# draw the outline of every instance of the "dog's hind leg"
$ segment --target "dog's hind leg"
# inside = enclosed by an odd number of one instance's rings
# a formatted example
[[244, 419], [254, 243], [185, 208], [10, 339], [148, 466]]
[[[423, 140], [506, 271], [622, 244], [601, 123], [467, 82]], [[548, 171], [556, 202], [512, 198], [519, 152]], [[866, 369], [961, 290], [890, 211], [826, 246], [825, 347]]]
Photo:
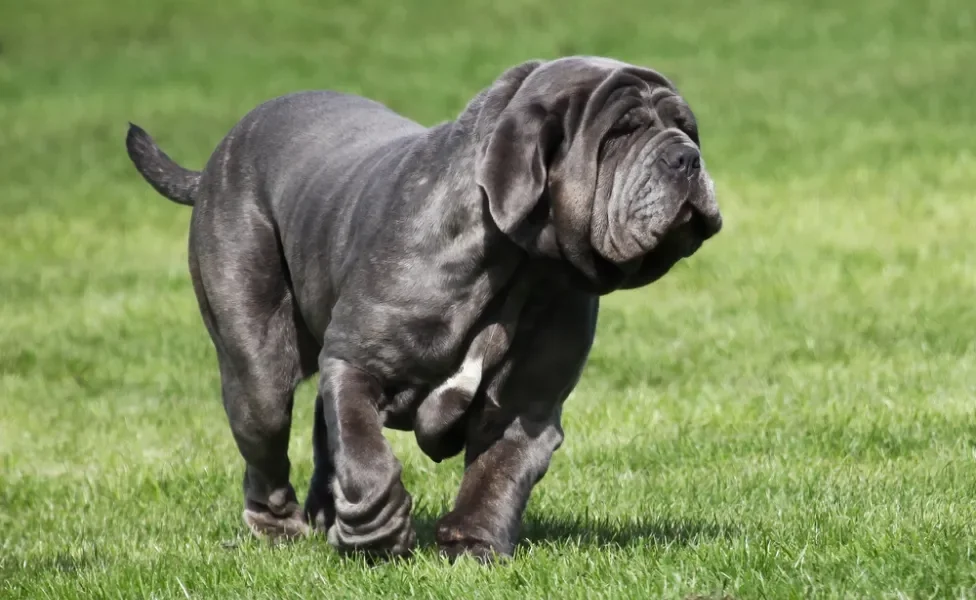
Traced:
[[195, 214], [190, 241], [190, 268], [201, 312], [218, 354], [223, 403], [237, 447], [246, 464], [243, 485], [245, 522], [258, 537], [289, 538], [308, 531], [305, 515], [291, 484], [288, 451], [294, 392], [299, 383], [314, 372], [318, 347], [297, 312], [273, 226], [258, 211], [242, 209], [242, 203], [223, 203], [220, 219], [211, 213]]

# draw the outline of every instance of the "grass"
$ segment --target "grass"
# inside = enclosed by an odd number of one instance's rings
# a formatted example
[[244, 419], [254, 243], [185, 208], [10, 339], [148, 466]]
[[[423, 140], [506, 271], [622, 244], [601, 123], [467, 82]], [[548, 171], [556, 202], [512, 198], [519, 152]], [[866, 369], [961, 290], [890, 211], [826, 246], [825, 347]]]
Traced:
[[[605, 5], [579, 0], [280, 2], [195, 3], [188, 0], [31, 0], [0, 5], [0, 598], [309, 598], [313, 597], [590, 598], [976, 597], [976, 260], [972, 230], [976, 219], [976, 6], [965, 0], [712, 0], [651, 6], [643, 0], [621, 0]], [[515, 562], [495, 569], [441, 562], [432, 549], [432, 521], [450, 505], [461, 475], [457, 459], [436, 466], [422, 457], [409, 435], [390, 433], [415, 500], [423, 552], [409, 563], [373, 566], [337, 556], [321, 538], [273, 549], [246, 536], [240, 518], [240, 463], [220, 406], [214, 355], [198, 315], [185, 266], [188, 212], [157, 197], [127, 163], [122, 143], [127, 119], [144, 125], [181, 163], [198, 167], [230, 126], [255, 103], [290, 90], [327, 87], [366, 94], [427, 124], [452, 117], [474, 93], [511, 63], [572, 53], [604, 54], [658, 68], [675, 79], [700, 118], [705, 156], [717, 183], [727, 228], [699, 254], [654, 286], [606, 299], [591, 361], [565, 412], [566, 441], [533, 497]], [[298, 402], [291, 453], [301, 494], [310, 473], [311, 389], [305, 386]]]

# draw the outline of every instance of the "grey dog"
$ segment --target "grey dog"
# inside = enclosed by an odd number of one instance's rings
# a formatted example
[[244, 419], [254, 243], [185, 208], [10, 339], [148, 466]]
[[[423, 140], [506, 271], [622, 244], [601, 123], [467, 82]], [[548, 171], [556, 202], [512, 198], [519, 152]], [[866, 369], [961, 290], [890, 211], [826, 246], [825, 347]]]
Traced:
[[[713, 184], [702, 163], [696, 118], [671, 81], [654, 70], [600, 57], [568, 57], [550, 61], [533, 60], [510, 68], [471, 101], [455, 120], [426, 128], [371, 100], [331, 91], [300, 92], [273, 99], [250, 111], [219, 144], [201, 172], [184, 169], [162, 152], [147, 133], [131, 123], [126, 142], [128, 154], [142, 176], [164, 197], [193, 207], [189, 235], [189, 267], [202, 318], [216, 350], [226, 415], [244, 463], [244, 520], [256, 535], [283, 538], [322, 530], [336, 549], [384, 555], [408, 555], [416, 545], [409, 495], [401, 480], [401, 467], [382, 431], [384, 427], [414, 432], [420, 448], [435, 462], [464, 452], [464, 476], [453, 508], [436, 522], [435, 539], [444, 556], [470, 554], [483, 561], [513, 554], [527, 500], [562, 442], [561, 405], [577, 383], [594, 339], [599, 298], [617, 289], [636, 288], [657, 280], [722, 228]], [[294, 393], [299, 383], [319, 373], [313, 432], [314, 471], [304, 507], [291, 484], [288, 450]]]

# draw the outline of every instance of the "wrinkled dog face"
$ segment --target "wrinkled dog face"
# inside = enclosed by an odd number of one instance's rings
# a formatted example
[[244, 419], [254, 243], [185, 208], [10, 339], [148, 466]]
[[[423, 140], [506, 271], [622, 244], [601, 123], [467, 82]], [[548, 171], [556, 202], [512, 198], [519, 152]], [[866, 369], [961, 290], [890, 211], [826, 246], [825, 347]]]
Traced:
[[603, 58], [575, 57], [549, 62], [532, 62], [512, 69], [495, 83], [497, 102], [508, 101], [498, 115], [479, 164], [478, 181], [485, 191], [493, 217], [501, 229], [530, 251], [569, 262], [580, 286], [597, 293], [645, 285], [664, 275], [676, 262], [693, 254], [703, 242], [721, 229], [721, 218], [711, 181], [701, 157], [697, 123], [689, 106], [665, 77], [655, 71]]
[[598, 210], [604, 201], [609, 222], [602, 239], [592, 239], [594, 248], [607, 260], [622, 265], [643, 259], [671, 261], [690, 255], [707, 239], [720, 230], [721, 219], [714, 193], [714, 185], [702, 162], [695, 120], [687, 106], [679, 96], [666, 88], [658, 88], [643, 102], [622, 117], [611, 133], [614, 137], [605, 141], [607, 148], [599, 171], [602, 178], [612, 179], [608, 189], [598, 187], [598, 195], [594, 200], [594, 209]]

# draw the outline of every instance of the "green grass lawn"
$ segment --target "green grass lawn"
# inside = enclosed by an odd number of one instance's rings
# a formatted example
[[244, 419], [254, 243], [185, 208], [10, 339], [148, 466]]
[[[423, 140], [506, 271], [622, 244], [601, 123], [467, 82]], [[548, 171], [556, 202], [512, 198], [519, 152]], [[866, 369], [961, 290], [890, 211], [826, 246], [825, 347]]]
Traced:
[[[648, 598], [976, 597], [976, 4], [968, 0], [716, 0], [681, 2], [551, 0], [269, 1], [6, 0], [0, 3], [0, 598]], [[411, 562], [373, 566], [337, 556], [322, 538], [274, 548], [247, 537], [241, 519], [241, 463], [222, 412], [214, 353], [197, 311], [185, 263], [189, 211], [162, 200], [134, 173], [122, 146], [128, 119], [143, 125], [183, 164], [198, 168], [231, 125], [259, 101], [297, 89], [332, 88], [369, 95], [426, 124], [449, 118], [506, 67], [526, 58], [597, 53], [658, 68], [677, 82], [699, 117], [705, 158], [716, 181], [726, 226], [699, 254], [654, 286], [606, 299], [591, 360], [563, 415], [567, 439], [530, 503], [516, 560], [494, 569], [442, 562], [432, 547], [432, 523], [451, 503], [461, 476], [459, 459], [436, 465], [423, 458], [409, 434], [390, 433], [416, 506], [422, 552]], [[305, 386], [297, 402], [292, 455], [300, 495], [311, 471], [312, 388]]]

